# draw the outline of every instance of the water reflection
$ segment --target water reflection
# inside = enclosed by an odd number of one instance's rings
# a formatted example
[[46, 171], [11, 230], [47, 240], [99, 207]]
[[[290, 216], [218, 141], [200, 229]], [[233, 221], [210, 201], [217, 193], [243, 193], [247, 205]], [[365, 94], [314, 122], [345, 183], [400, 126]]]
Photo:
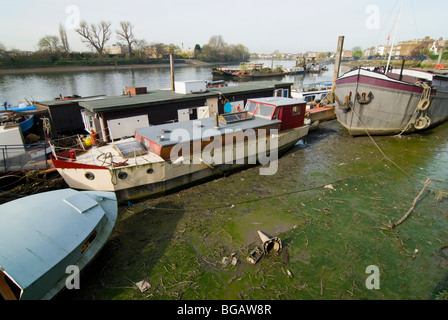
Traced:
[[[60, 95], [65, 96], [77, 95], [82, 96], [107, 95], [120, 95], [127, 86], [145, 86], [148, 90], [161, 89], [169, 89], [171, 85], [171, 74], [169, 66], [165, 67], [157, 67], [141, 69], [113, 69], [89, 71], [46, 72], [34, 72], [27, 74], [8, 74], [0, 75], [0, 102], [6, 101], [15, 105], [28, 99], [41, 101], [52, 100]], [[262, 81], [279, 81], [293, 83], [293, 87], [300, 88], [309, 84], [332, 80], [333, 70], [333, 65], [328, 65], [328, 71], [318, 74], [292, 75], [274, 79], [267, 78]], [[212, 66], [201, 67], [181, 66], [175, 66], [175, 81], [200, 80], [212, 80]], [[274, 67], [281, 64], [284, 68], [295, 66], [295, 61], [280, 60], [274, 62]], [[254, 63], [263, 63], [267, 66], [271, 66], [271, 61], [263, 60], [255, 60]], [[221, 65], [225, 67], [237, 69], [240, 65]], [[237, 85], [234, 81], [229, 85]]]

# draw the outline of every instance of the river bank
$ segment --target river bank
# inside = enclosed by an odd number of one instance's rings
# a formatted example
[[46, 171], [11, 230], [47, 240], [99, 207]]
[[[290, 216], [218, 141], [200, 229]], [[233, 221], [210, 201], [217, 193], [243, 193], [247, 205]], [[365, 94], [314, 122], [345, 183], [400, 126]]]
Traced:
[[[156, 63], [152, 64], [142, 64], [116, 65], [80, 66], [51, 66], [26, 68], [0, 68], [0, 75], [19, 74], [43, 73], [72, 72], [104, 71], [111, 70], [139, 70], [157, 68], [169, 68], [171, 64], [167, 63]], [[222, 62], [216, 63], [206, 62], [193, 59], [186, 59], [181, 62], [176, 62], [174, 66], [177, 67], [182, 67], [186, 66], [195, 67], [202, 67], [209, 66], [222, 65]]]

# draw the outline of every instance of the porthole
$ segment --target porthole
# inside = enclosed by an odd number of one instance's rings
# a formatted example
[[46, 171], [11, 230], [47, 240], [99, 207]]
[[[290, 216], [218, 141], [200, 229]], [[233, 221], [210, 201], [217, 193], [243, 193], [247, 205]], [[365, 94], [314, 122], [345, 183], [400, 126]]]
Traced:
[[155, 171], [151, 168], [150, 168], [149, 169], [148, 168], [146, 172], [147, 174], [151, 174]]
[[128, 175], [126, 172], [119, 172], [118, 174], [118, 178], [121, 179], [126, 179]]
[[93, 180], [95, 179], [95, 175], [94, 174], [90, 172], [86, 172], [85, 174], [85, 178], [89, 180]]

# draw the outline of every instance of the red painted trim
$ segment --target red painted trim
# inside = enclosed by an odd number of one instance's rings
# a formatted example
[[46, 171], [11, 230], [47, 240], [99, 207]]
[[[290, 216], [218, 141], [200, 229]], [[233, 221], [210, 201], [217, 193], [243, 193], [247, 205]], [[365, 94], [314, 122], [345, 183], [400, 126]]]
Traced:
[[[387, 80], [371, 77], [361, 74], [359, 76], [359, 83], [362, 84], [370, 85], [396, 90], [420, 93], [424, 90], [422, 88], [411, 84], [402, 83], [391, 80]], [[344, 78], [339, 79], [336, 81], [336, 85], [349, 84], [355, 84], [358, 79], [358, 74], [352, 76]]]
[[64, 169], [100, 169], [109, 170], [109, 168], [101, 166], [91, 165], [74, 162], [60, 160], [56, 160], [53, 157], [52, 162], [55, 168]]

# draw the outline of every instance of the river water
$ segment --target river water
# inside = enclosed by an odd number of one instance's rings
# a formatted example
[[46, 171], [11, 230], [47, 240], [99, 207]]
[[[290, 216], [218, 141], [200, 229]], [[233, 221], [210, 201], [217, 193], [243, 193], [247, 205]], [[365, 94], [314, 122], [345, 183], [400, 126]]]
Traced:
[[[165, 89], [171, 87], [171, 74], [169, 65], [160, 67], [138, 68], [123, 68], [89, 71], [62, 71], [50, 72], [44, 69], [40, 71], [33, 70], [28, 73], [0, 74], [0, 103], [6, 101], [13, 106], [29, 101], [46, 101], [54, 99], [60, 95], [65, 96], [77, 95], [82, 96], [107, 95], [121, 95], [125, 87], [138, 86], [147, 87], [148, 90]], [[212, 80], [212, 66], [193, 67], [188, 65], [175, 65], [175, 81], [204, 80]], [[334, 65], [328, 65], [328, 71], [318, 74], [313, 74], [286, 76], [280, 79], [263, 79], [269, 81], [278, 81], [294, 83], [294, 87], [298, 88], [309, 84], [332, 80]], [[254, 60], [253, 63], [264, 63], [265, 66], [274, 67], [281, 65], [285, 68], [294, 66], [296, 61], [284, 60]], [[225, 67], [236, 69], [240, 65], [221, 65]], [[230, 81], [229, 85], [237, 84]]]

